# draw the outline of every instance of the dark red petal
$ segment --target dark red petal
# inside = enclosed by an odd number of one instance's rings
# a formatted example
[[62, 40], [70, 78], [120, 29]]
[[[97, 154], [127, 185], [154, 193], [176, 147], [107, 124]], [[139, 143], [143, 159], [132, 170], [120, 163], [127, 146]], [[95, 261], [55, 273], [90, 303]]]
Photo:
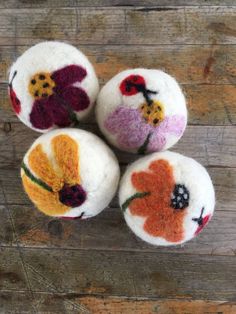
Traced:
[[53, 95], [46, 98], [42, 98], [34, 102], [33, 109], [30, 115], [30, 120], [32, 124], [35, 128], [42, 129], [47, 129], [53, 126], [54, 124], [60, 127], [70, 126], [71, 122], [69, 116], [69, 114], [67, 108], [62, 105], [60, 101], [58, 101], [54, 95]]
[[59, 99], [61, 98], [56, 96], [57, 95], [53, 95], [49, 97], [48, 105], [48, 109], [53, 120], [54, 124], [60, 127], [65, 127], [70, 125], [71, 123], [70, 117], [68, 109], [64, 103], [64, 101]]
[[120, 86], [120, 90], [123, 95], [130, 96], [134, 95], [140, 92], [135, 86], [135, 85], [139, 85], [145, 87], [145, 81], [143, 77], [139, 75], [130, 75], [121, 82]]
[[10, 86], [10, 93], [9, 91], [11, 101], [13, 108], [17, 115], [18, 114], [19, 114], [21, 110], [21, 104], [19, 100], [16, 95], [16, 94], [12, 88]]
[[70, 65], [54, 72], [53, 73], [51, 77], [55, 81], [56, 85], [55, 91], [56, 90], [61, 89], [73, 84], [76, 82], [81, 82], [87, 74], [87, 71], [83, 68], [81, 66], [75, 65]]
[[30, 114], [30, 121], [33, 126], [34, 127], [42, 130], [50, 128], [52, 125], [53, 127], [53, 120], [51, 115], [50, 110], [48, 107], [49, 102], [49, 98], [44, 99], [43, 97], [42, 99], [36, 100], [33, 105], [33, 108]]
[[74, 111], [81, 111], [85, 109], [89, 106], [90, 102], [89, 98], [86, 93], [83, 89], [71, 86], [60, 92], [60, 97], [62, 97], [67, 105], [71, 107]]

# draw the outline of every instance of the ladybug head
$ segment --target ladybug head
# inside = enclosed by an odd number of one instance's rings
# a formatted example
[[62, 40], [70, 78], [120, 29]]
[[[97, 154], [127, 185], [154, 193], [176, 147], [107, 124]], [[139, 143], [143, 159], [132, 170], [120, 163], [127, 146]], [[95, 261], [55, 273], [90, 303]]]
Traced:
[[143, 77], [139, 75], [130, 75], [123, 80], [120, 85], [120, 90], [122, 94], [123, 95], [127, 96], [131, 96], [143, 91], [145, 88], [145, 81]]

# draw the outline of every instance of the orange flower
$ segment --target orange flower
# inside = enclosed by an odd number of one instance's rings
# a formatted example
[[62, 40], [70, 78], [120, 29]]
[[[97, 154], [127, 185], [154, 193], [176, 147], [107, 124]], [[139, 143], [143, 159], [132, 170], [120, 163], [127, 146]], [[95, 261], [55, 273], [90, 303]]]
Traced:
[[162, 237], [168, 241], [173, 242], [178, 242], [182, 240], [184, 235], [183, 224], [183, 220], [186, 213], [185, 209], [176, 209], [171, 206], [171, 196], [175, 188], [175, 184], [172, 166], [165, 160], [158, 160], [151, 163], [148, 171], [134, 172], [131, 178], [132, 183], [138, 192], [124, 203], [123, 208], [129, 207], [131, 214], [147, 218], [146, 219], [144, 225], [144, 230], [149, 234], [156, 237]]
[[25, 189], [30, 198], [41, 211], [48, 215], [55, 216], [64, 214], [72, 208], [80, 206], [86, 200], [86, 193], [80, 184], [79, 167], [79, 163], [78, 144], [72, 138], [67, 135], [57, 135], [51, 141], [52, 157], [49, 159], [46, 153], [44, 152], [41, 144], [36, 145], [29, 154], [28, 159], [29, 169], [23, 162], [22, 167], [22, 180]]

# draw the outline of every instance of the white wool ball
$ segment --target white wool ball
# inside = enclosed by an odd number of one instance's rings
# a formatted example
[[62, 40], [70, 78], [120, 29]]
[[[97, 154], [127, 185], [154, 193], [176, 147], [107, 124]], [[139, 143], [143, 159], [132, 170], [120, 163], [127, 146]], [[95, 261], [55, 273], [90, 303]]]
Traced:
[[49, 41], [37, 44], [26, 51], [20, 56], [12, 66], [10, 70], [9, 81], [9, 93], [13, 108], [20, 120], [28, 126], [33, 129], [40, 132], [46, 132], [57, 127], [65, 127], [77, 123], [88, 115], [96, 99], [99, 89], [98, 81], [92, 65], [84, 54], [76, 48], [68, 44], [54, 41]]
[[195, 237], [206, 225], [213, 215], [215, 202], [215, 194], [212, 182], [205, 168], [193, 159], [174, 152], [167, 151], [165, 152], [155, 153], [140, 159], [128, 167], [121, 181], [119, 196], [119, 202], [124, 214], [125, 220], [134, 233], [143, 240], [152, 244], [163, 246], [174, 245], [183, 243]]
[[144, 153], [159, 151], [167, 149], [176, 143], [182, 135], [186, 127], [187, 121], [187, 111], [185, 98], [178, 84], [174, 78], [160, 70], [146, 69], [134, 69], [121, 72], [108, 81], [100, 91], [97, 102], [96, 113], [98, 123], [101, 130], [111, 144], [124, 151]]
[[93, 134], [83, 130], [73, 129], [68, 128], [54, 130], [39, 137], [30, 148], [24, 157], [21, 169], [21, 175], [25, 191], [31, 200], [39, 210], [50, 216], [85, 219], [96, 215], [108, 206], [116, 191], [119, 179], [119, 166], [116, 157], [103, 141]]

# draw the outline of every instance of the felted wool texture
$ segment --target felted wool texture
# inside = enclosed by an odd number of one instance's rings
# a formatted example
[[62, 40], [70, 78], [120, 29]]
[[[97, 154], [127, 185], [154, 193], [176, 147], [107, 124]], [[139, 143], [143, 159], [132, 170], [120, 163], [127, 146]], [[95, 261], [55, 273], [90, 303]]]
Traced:
[[143, 240], [154, 245], [163, 246], [176, 245], [188, 241], [197, 235], [209, 221], [213, 215], [215, 203], [215, 194], [212, 182], [205, 168], [193, 159], [174, 152], [166, 151], [167, 152], [154, 153], [138, 160], [128, 167], [120, 183], [119, 200], [125, 219], [128, 225], [135, 234]]
[[69, 128], [53, 130], [39, 137], [30, 148], [24, 157], [21, 169], [21, 175], [24, 188], [29, 197], [39, 210], [50, 216], [85, 219], [96, 215], [108, 206], [116, 191], [119, 179], [119, 167], [116, 157], [103, 141], [93, 134], [83, 130]]
[[29, 127], [39, 132], [43, 133], [58, 127], [66, 127], [74, 124], [86, 118], [91, 110], [97, 96], [99, 88], [98, 81], [94, 69], [92, 65], [84, 54], [76, 48], [68, 44], [54, 41], [48, 41], [37, 44], [25, 51], [16, 61], [11, 67], [9, 77], [9, 93], [13, 108], [20, 120]]
[[139, 69], [125, 70], [118, 74], [105, 84], [98, 96], [96, 111], [96, 115], [99, 126], [101, 130], [110, 143], [122, 150], [135, 153], [145, 153], [165, 150], [174, 145], [181, 137], [186, 127], [187, 121], [187, 111], [185, 98], [180, 87], [174, 78], [159, 69]]

